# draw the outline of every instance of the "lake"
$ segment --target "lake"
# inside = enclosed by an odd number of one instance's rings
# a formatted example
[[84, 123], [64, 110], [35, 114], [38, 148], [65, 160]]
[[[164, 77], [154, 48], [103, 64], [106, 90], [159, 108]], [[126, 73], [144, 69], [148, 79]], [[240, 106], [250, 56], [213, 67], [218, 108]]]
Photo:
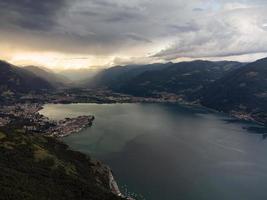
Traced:
[[63, 139], [71, 148], [88, 154], [108, 164], [112, 169], [122, 191], [139, 199], [156, 200], [267, 200], [267, 142], [260, 133], [261, 128], [255, 124], [234, 120], [223, 114], [213, 112], [202, 108], [168, 104], [84, 104], [56, 105], [48, 104], [39, 112], [53, 119], [62, 119], [66, 117], [75, 117], [81, 115], [94, 115], [96, 118], [92, 126], [77, 134], [72, 135]]

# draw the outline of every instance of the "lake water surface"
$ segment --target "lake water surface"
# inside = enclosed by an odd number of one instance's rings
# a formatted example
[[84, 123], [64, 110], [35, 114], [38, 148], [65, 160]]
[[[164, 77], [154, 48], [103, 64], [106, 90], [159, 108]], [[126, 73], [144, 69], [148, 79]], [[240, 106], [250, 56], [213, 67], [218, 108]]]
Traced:
[[[74, 117], [80, 115], [94, 115], [96, 118], [92, 126], [78, 134], [74, 134], [63, 139], [72, 149], [87, 153], [107, 163], [112, 169], [116, 178], [124, 192], [137, 196], [137, 199], [160, 200], [267, 200], [267, 140], [263, 139], [262, 135], [252, 131], [258, 128], [256, 124], [241, 122], [235, 122], [227, 116], [198, 108], [193, 108], [171, 104], [85, 104], [55, 105], [47, 104], [41, 113], [53, 119], [62, 119], [66, 117]], [[251, 126], [255, 127], [248, 130]]]

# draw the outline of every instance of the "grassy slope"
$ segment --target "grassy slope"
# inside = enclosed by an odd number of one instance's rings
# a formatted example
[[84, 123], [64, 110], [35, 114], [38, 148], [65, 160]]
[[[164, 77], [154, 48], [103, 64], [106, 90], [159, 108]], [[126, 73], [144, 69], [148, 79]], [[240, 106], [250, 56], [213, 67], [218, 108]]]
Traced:
[[48, 138], [40, 136], [36, 136], [23, 133], [18, 130], [14, 131], [10, 130], [0, 130], [0, 137], [0, 199], [10, 200], [24, 199], [31, 200], [35, 199], [42, 200], [66, 200], [70, 199], [75, 200], [81, 199], [100, 200], [112, 200], [121, 199], [111, 193], [108, 188], [108, 168], [102, 164], [89, 158], [83, 154], [69, 150], [66, 145], [52, 138]]

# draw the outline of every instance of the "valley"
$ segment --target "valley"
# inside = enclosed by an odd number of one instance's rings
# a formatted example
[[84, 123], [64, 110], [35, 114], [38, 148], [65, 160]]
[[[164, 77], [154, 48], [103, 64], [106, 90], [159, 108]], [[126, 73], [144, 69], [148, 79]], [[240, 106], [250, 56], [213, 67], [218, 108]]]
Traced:
[[[31, 67], [30, 69], [17, 67], [2, 61], [0, 75], [7, 78], [1, 88], [0, 128], [3, 132], [1, 138], [6, 138], [8, 134], [21, 134], [26, 136], [37, 137], [50, 138], [49, 143], [63, 137], [72, 138], [80, 135], [86, 131], [94, 130], [94, 121], [99, 122], [97, 116], [81, 112], [79, 115], [67, 116], [63, 119], [49, 119], [43, 109], [48, 105], [66, 106], [94, 104], [105, 106], [110, 105], [147, 105], [168, 104], [175, 107], [184, 106], [188, 109], [202, 109], [206, 112], [215, 111], [219, 115], [220, 111], [234, 117], [231, 121], [235, 120], [254, 124], [251, 129], [256, 131], [257, 135], [262, 135], [262, 139], [266, 138], [266, 128], [267, 121], [266, 98], [267, 88], [266, 78], [267, 60], [263, 59], [252, 63], [247, 64], [235, 62], [221, 62], [199, 61], [122, 67], [116, 67], [99, 72], [93, 79], [93, 84], [88, 82], [79, 82], [71, 83], [65, 79], [58, 79], [53, 75], [47, 75], [52, 72], [44, 72]], [[100, 176], [109, 181], [108, 193], [115, 194], [114, 198], [144, 199], [140, 196], [130, 194], [126, 191], [120, 192], [112, 173], [108, 170]], [[96, 154], [95, 157], [114, 167], [119, 168], [116, 164]], [[3, 148], [17, 148], [17, 146], [10, 146], [8, 141]], [[29, 86], [27, 81], [33, 81]], [[56, 112], [55, 107], [50, 112]], [[84, 152], [82, 148], [75, 149]], [[72, 147], [73, 143], [67, 142]], [[136, 190], [136, 185], [131, 189]], [[99, 162], [99, 168], [103, 166]], [[68, 173], [69, 169], [64, 169]], [[120, 188], [124, 187], [120, 183]], [[66, 155], [70, 153], [65, 151]], [[121, 182], [122, 175], [119, 178]]]

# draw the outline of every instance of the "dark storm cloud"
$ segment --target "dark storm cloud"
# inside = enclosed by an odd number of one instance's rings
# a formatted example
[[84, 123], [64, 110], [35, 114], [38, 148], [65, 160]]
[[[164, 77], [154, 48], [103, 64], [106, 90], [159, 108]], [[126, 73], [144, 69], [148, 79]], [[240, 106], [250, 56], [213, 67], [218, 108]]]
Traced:
[[92, 17], [100, 15], [99, 14], [99, 13], [95, 11], [86, 10], [84, 11], [77, 11], [78, 14], [83, 15], [86, 17]]
[[127, 3], [121, 3], [116, 1], [98, 0], [81, 0], [79, 1], [81, 5], [86, 5], [85, 7], [83, 6], [79, 7], [79, 9], [86, 9], [80, 12], [81, 15], [93, 17], [95, 19], [99, 22], [108, 23], [121, 23], [133, 22], [137, 20], [142, 20], [143, 15], [142, 12], [139, 12], [138, 8], [127, 5]]
[[133, 33], [128, 33], [124, 34], [125, 36], [132, 39], [133, 40], [142, 42], [151, 43], [152, 41], [140, 35]]
[[66, 6], [66, 0], [0, 0], [0, 25], [7, 25], [11, 26], [13, 25], [18, 26], [22, 28], [27, 29], [44, 30], [49, 28], [56, 24], [56, 20], [55, 19], [57, 14], [60, 10]]
[[137, 53], [142, 56], [153, 55], [153, 59], [161, 61], [183, 57], [193, 58], [204, 57], [216, 57], [247, 54], [267, 51], [267, 39], [266, 35], [267, 27], [267, 0], [261, 0], [163, 0], [63, 0], [0, 0], [0, 43], [8, 43], [32, 50], [39, 50], [56, 52], [95, 55], [135, 57]]
[[197, 12], [201, 12], [205, 10], [201, 8], [194, 8], [193, 11]]
[[107, 22], [115, 23], [120, 22], [126, 22], [138, 20], [141, 20], [141, 16], [137, 15], [135, 14], [137, 13], [121, 12], [117, 12], [119, 13], [114, 13], [109, 16], [104, 20]]
[[117, 6], [116, 2], [109, 1], [103, 0], [88, 0], [88, 2], [102, 7], [117, 7]]
[[200, 29], [196, 24], [188, 23], [184, 25], [169, 25], [168, 27], [174, 31], [179, 33], [180, 32], [194, 32], [199, 30]]

